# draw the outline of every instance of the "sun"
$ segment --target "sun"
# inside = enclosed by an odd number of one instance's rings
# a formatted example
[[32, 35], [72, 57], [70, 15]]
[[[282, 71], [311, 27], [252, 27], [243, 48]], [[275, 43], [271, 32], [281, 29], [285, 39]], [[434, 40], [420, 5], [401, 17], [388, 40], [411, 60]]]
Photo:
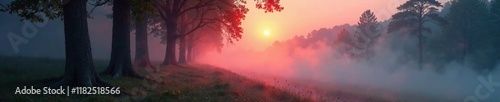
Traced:
[[269, 29], [265, 29], [263, 32], [263, 33], [265, 36], [269, 36], [271, 32], [270, 31]]

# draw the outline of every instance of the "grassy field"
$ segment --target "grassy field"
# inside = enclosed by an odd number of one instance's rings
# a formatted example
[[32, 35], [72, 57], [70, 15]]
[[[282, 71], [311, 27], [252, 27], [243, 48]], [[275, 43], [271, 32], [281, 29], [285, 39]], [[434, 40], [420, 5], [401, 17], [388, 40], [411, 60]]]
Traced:
[[[48, 101], [52, 102], [65, 101], [80, 101], [84, 102], [91, 101], [158, 101], [191, 102], [189, 101], [215, 102], [238, 101], [248, 101], [252, 102], [261, 101], [273, 101], [296, 102], [311, 101], [308, 99], [299, 97], [289, 92], [280, 90], [276, 88], [262, 83], [258, 81], [251, 80], [226, 70], [204, 65], [189, 65], [171, 66], [154, 69], [136, 68], [139, 73], [152, 80], [150, 81], [124, 77], [125, 78], [114, 79], [108, 76], [101, 76], [108, 82], [117, 87], [121, 87], [120, 91], [128, 93], [130, 95], [72, 95], [68, 96], [62, 95], [14, 95], [16, 87], [31, 86], [38, 88], [51, 85], [54, 81], [48, 81], [45, 79], [61, 76], [64, 71], [64, 60], [59, 59], [41, 58], [15, 57], [10, 57], [0, 56], [0, 101], [14, 102], [15, 101]], [[107, 65], [107, 60], [95, 60], [96, 71], [102, 71]]]

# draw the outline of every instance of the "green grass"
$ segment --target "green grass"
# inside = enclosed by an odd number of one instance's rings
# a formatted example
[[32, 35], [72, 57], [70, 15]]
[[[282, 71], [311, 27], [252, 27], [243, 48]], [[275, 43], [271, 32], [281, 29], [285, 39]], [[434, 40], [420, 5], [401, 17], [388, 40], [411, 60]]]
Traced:
[[[45, 81], [45, 79], [61, 76], [64, 71], [64, 60], [59, 59], [41, 58], [15, 57], [10, 57], [0, 56], [0, 101], [48, 101], [52, 102], [67, 101], [85, 102], [90, 101], [121, 101], [167, 101], [184, 102], [188, 101], [203, 102], [249, 101], [251, 102], [260, 101], [279, 101], [294, 102], [311, 101], [290, 93], [262, 83], [257, 81], [251, 80], [226, 70], [209, 66], [199, 65], [187, 65], [163, 67], [156, 71], [152, 69], [136, 68], [137, 72], [153, 81], [149, 81], [126, 77], [115, 79], [108, 76], [102, 76], [104, 80], [117, 87], [121, 87], [120, 91], [128, 93], [131, 95], [72, 95], [68, 96], [62, 95], [14, 95], [16, 87], [31, 86], [38, 88], [51, 85], [54, 82]], [[95, 60], [96, 71], [102, 71], [107, 66], [107, 60]]]

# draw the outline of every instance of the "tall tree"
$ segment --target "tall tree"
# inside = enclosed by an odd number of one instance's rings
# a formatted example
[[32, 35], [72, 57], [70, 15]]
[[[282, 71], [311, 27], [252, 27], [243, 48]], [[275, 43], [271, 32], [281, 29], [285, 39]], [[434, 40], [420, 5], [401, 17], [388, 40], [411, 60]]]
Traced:
[[131, 61], [130, 48], [130, 31], [131, 11], [131, 0], [113, 0], [113, 18], [112, 37], [112, 41], [111, 58], [107, 68], [101, 73], [113, 76], [114, 78], [118, 78], [122, 76], [128, 76], [141, 78], [141, 76], [139, 75], [133, 70]]
[[[175, 56], [176, 40], [179, 38], [190, 34], [197, 29], [204, 26], [208, 22], [223, 22], [223, 26], [230, 28], [225, 30], [228, 34], [229, 41], [232, 42], [231, 38], [232, 39], [237, 39], [241, 38], [242, 29], [240, 26], [241, 22], [248, 10], [244, 5], [247, 1], [243, 0], [184, 0], [154, 0], [154, 4], [159, 13], [161, 17], [164, 21], [166, 26], [167, 32], [163, 38], [164, 38], [167, 45], [166, 49], [165, 60], [163, 61], [163, 65], [176, 64]], [[184, 34], [179, 34], [176, 30], [178, 27], [178, 23], [179, 17], [190, 11], [196, 11], [201, 13], [200, 22], [194, 27], [190, 30], [186, 31], [189, 32]], [[256, 6], [260, 9], [265, 9], [267, 12], [280, 11], [284, 8], [279, 5], [280, 0], [256, 0], [257, 2]], [[212, 18], [206, 19], [203, 17], [204, 13], [212, 12], [221, 12], [218, 14], [221, 14], [223, 19]], [[225, 5], [227, 6], [220, 6], [220, 4]]]
[[[213, 0], [207, 0], [196, 2], [190, 1], [188, 6], [187, 4], [189, 0], [154, 0], [154, 4], [161, 17], [164, 21], [166, 26], [167, 33], [163, 37], [166, 43], [166, 51], [165, 58], [163, 62], [163, 65], [177, 64], [177, 62], [175, 56], [176, 41], [178, 37], [180, 37], [177, 33], [179, 17], [185, 13], [192, 10], [196, 10], [213, 4]], [[202, 24], [200, 21], [200, 25]], [[193, 3], [195, 4], [190, 4]]]
[[456, 50], [461, 50], [460, 59], [463, 64], [467, 55], [473, 53], [475, 48], [479, 47], [480, 45], [477, 46], [473, 43], [478, 43], [480, 42], [478, 38], [483, 38], [487, 33], [489, 24], [488, 17], [488, 9], [485, 1], [481, 0], [451, 0], [451, 6], [449, 12], [445, 17], [450, 24], [445, 27], [444, 31], [446, 35], [447, 39], [452, 39], [450, 43], [454, 46]]
[[342, 54], [346, 54], [350, 56], [351, 57], [357, 57], [357, 55], [358, 54], [354, 53], [353, 49], [362, 49], [362, 47], [361, 47], [357, 44], [356, 43], [353, 36], [350, 32], [345, 29], [342, 29], [337, 36], [336, 41], [335, 39], [334, 44], [336, 44], [338, 48], [339, 53]]
[[143, 16], [144, 19], [141, 21], [136, 21], [135, 23], [135, 27], [136, 31], [135, 32], [136, 36], [135, 41], [136, 39], [136, 51], [134, 61], [134, 66], [139, 67], [153, 67], [151, 64], [149, 56], [148, 43], [148, 18], [147, 16]]
[[[186, 36], [182, 36], [181, 38], [180, 36], [179, 45], [179, 56], [178, 60], [179, 60], [178, 62], [182, 64], [185, 63], [186, 63], [186, 47], [187, 45]], [[181, 19], [179, 23], [180, 23], [179, 29], [178, 30], [179, 34], [183, 34], [187, 32], [186, 31], [189, 27], [190, 23], [189, 25], [187, 19], [187, 15], [184, 15]]]
[[[216, 51], [220, 53], [222, 50], [223, 45], [224, 47], [224, 39], [225, 35], [223, 34], [222, 29], [215, 29], [206, 26], [206, 27], [201, 28], [196, 32], [188, 36], [187, 40], [186, 49], [187, 47], [186, 53], [187, 51], [187, 60], [190, 61], [195, 60], [193, 59], [197, 56], [194, 55], [200, 55], [206, 52], [211, 51]], [[217, 25], [218, 23], [214, 24], [211, 25]]]
[[373, 55], [372, 46], [381, 35], [379, 27], [379, 24], [376, 17], [374, 13], [369, 10], [363, 12], [359, 20], [357, 28], [357, 34], [359, 35], [357, 38], [357, 42], [362, 45], [363, 45], [362, 50], [365, 50], [366, 57], [368, 58]]
[[16, 0], [5, 6], [0, 11], [7, 11], [11, 14], [16, 14], [22, 17], [23, 20], [29, 20], [33, 22], [43, 22], [42, 16], [45, 16], [51, 19], [54, 19], [60, 17], [64, 18], [65, 53], [66, 55], [65, 71], [63, 76], [61, 80], [52, 85], [52, 87], [67, 86], [111, 86], [103, 81], [95, 70], [92, 56], [90, 40], [88, 32], [88, 26], [87, 22], [88, 14], [86, 8], [87, 4], [87, 0], [64, 0], [64, 2], [59, 2], [59, 0]]
[[392, 16], [392, 20], [389, 25], [388, 31], [390, 32], [394, 32], [404, 28], [407, 28], [412, 34], [416, 34], [418, 38], [418, 46], [419, 50], [418, 59], [419, 68], [421, 69], [422, 68], [423, 60], [423, 41], [424, 37], [423, 33], [426, 32], [431, 33], [431, 29], [427, 27], [424, 26], [425, 23], [430, 22], [436, 23], [439, 24], [447, 24], [447, 22], [444, 18], [440, 17], [438, 13], [438, 9], [443, 7], [440, 2], [439, 2], [435, 0], [409, 0], [397, 8], [399, 12], [395, 14]]
[[[197, 41], [189, 41], [192, 40], [204, 40], [199, 38], [203, 38], [205, 39], [216, 38], [221, 38], [222, 36], [222, 29], [233, 29], [242, 30], [239, 28], [231, 28], [226, 26], [222, 26], [222, 23], [227, 23], [227, 21], [222, 21], [224, 20], [223, 15], [228, 13], [216, 12], [208, 12], [204, 17], [211, 18], [204, 26], [197, 29], [188, 36], [186, 36], [180, 37], [179, 44], [179, 55], [178, 57], [179, 63], [186, 63], [188, 51], [192, 51], [192, 47], [188, 47], [191, 45], [195, 46]], [[198, 22], [203, 19], [197, 19], [197, 12], [189, 12], [181, 17], [179, 24], [179, 34], [183, 34], [188, 33], [187, 30], [192, 29], [195, 25], [192, 23], [197, 22]], [[218, 5], [221, 9], [218, 10], [222, 11], [227, 11], [232, 7], [229, 7], [233, 5], [222, 4], [218, 4]], [[203, 42], [209, 44], [212, 44], [212, 42], [208, 41]], [[213, 32], [217, 33], [217, 35], [214, 35]], [[238, 33], [240, 32], [235, 32], [231, 34]], [[192, 38], [186, 38], [188, 37], [194, 37]], [[195, 36], [190, 36], [193, 35]], [[209, 46], [204, 46], [207, 47]]]
[[136, 51], [134, 60], [133, 65], [136, 67], [141, 67], [145, 68], [147, 67], [154, 68], [150, 61], [149, 55], [148, 44], [148, 39], [149, 31], [148, 26], [152, 20], [150, 20], [150, 16], [154, 11], [154, 7], [152, 7], [152, 3], [151, 0], [132, 0], [132, 13], [134, 17], [135, 23], [135, 29], [136, 39], [135, 37], [136, 43]]

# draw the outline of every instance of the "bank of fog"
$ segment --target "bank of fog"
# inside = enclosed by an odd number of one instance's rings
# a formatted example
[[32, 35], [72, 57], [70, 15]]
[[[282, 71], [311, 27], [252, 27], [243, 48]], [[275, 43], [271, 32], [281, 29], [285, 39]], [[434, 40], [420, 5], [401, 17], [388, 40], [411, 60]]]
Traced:
[[[500, 82], [500, 72], [496, 70], [479, 74], [475, 71], [471, 70], [468, 66], [453, 62], [447, 64], [443, 67], [444, 71], [439, 72], [431, 67], [417, 68], [417, 62], [413, 60], [402, 62], [401, 56], [405, 56], [404, 53], [392, 50], [383, 45], [391, 45], [386, 44], [382, 41], [380, 46], [374, 46], [375, 55], [368, 60], [352, 59], [351, 57], [338, 53], [339, 49], [328, 45], [327, 41], [320, 41], [306, 47], [281, 47], [274, 46], [262, 51], [241, 50], [223, 51], [222, 53], [212, 52], [201, 56], [196, 61], [228, 69], [237, 73], [246, 74], [250, 73], [254, 76], [272, 76], [270, 77], [260, 77], [264, 80], [274, 80], [271, 78], [283, 78], [289, 80], [295, 80], [309, 86], [316, 86], [320, 88], [344, 89], [360, 91], [366, 93], [383, 95], [387, 92], [388, 97], [405, 97], [405, 95], [417, 97], [430, 97], [447, 100], [462, 101], [468, 96], [472, 96], [476, 97], [476, 88], [480, 87], [480, 95], [491, 93], [485, 101], [500, 101], [499, 93], [500, 87], [494, 86], [492, 87], [498, 91], [488, 89], [482, 84], [478, 78], [480, 76], [488, 81], [488, 75], [492, 75], [493, 82]], [[295, 46], [301, 45], [291, 45]]]

